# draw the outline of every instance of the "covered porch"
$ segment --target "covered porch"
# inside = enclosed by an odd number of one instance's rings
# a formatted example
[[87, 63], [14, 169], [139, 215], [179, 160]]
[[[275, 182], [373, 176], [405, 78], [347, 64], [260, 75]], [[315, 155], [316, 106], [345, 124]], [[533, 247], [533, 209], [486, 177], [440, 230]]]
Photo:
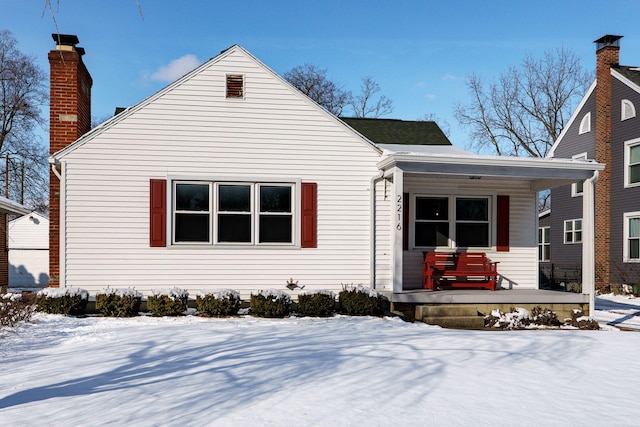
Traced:
[[[593, 184], [604, 165], [588, 160], [504, 157], [476, 155], [450, 146], [416, 146], [381, 144], [386, 154], [378, 164], [381, 173], [374, 183], [374, 216], [376, 226], [373, 253], [373, 283], [397, 308], [406, 305], [473, 304], [481, 312], [495, 308], [536, 306], [554, 307], [564, 314], [574, 308], [593, 309], [594, 288], [593, 227]], [[538, 281], [537, 210], [537, 196], [539, 191], [583, 181], [583, 294], [576, 294], [540, 290]], [[481, 251], [498, 264], [499, 281], [495, 291], [462, 289], [428, 291], [422, 287], [422, 264], [424, 251]], [[482, 212], [470, 220], [465, 220], [459, 211], [470, 206]], [[444, 205], [445, 219], [434, 218], [440, 213], [428, 213], [435, 201]], [[388, 271], [384, 270], [385, 257], [388, 257]]]

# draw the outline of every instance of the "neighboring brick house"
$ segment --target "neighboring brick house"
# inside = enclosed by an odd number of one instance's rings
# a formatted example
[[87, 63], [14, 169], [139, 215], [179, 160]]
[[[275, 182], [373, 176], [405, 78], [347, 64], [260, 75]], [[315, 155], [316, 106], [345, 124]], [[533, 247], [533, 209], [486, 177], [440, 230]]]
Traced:
[[[568, 158], [589, 158], [606, 165], [595, 184], [595, 258], [596, 288], [602, 288], [614, 284], [640, 283], [640, 118], [637, 113], [640, 109], [640, 67], [624, 66], [619, 64], [620, 36], [606, 35], [596, 40], [596, 79], [587, 92], [550, 152], [549, 157]], [[547, 261], [557, 270], [580, 268], [582, 261], [583, 231], [582, 208], [583, 185], [581, 181], [573, 184], [555, 188], [551, 190], [550, 260], [540, 259], [542, 268]]]

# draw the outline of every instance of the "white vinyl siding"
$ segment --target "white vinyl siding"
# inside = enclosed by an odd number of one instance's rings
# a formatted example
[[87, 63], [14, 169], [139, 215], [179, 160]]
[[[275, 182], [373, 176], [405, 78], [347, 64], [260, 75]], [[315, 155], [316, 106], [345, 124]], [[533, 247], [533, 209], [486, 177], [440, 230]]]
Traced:
[[375, 290], [392, 290], [391, 275], [392, 256], [391, 251], [392, 227], [392, 203], [391, 190], [387, 181], [383, 180], [378, 180], [375, 185], [375, 224], [376, 228], [375, 233]]
[[[509, 195], [510, 236], [510, 248], [508, 252], [497, 252], [494, 247], [482, 249], [492, 261], [498, 261], [498, 271], [501, 276], [499, 283], [502, 288], [537, 289], [537, 229], [535, 225], [537, 221], [536, 207], [537, 201], [536, 193], [532, 191], [529, 182], [513, 179], [507, 180], [484, 178], [480, 180], [470, 180], [466, 177], [439, 177], [411, 175], [404, 174], [404, 189], [412, 195], [424, 193], [426, 189], [438, 189], [438, 193], [456, 195], [487, 196], [487, 189], [491, 188], [493, 192], [490, 196], [495, 204], [496, 195]], [[423, 249], [416, 248], [404, 253], [403, 266], [404, 289], [421, 288]], [[495, 243], [496, 229], [492, 227], [490, 239]], [[491, 209], [491, 223], [496, 221], [496, 210]]]
[[[232, 50], [188, 79], [133, 108], [130, 114], [63, 158], [66, 199], [64, 283], [69, 286], [79, 286], [93, 292], [107, 287], [132, 286], [141, 291], [177, 286], [195, 292], [222, 286], [237, 289], [246, 297], [251, 290], [272, 288], [283, 289], [290, 277], [305, 286], [305, 290], [322, 289], [340, 290], [344, 283], [369, 284], [371, 276], [371, 208], [370, 189], [371, 177], [376, 175], [379, 154], [373, 147], [283, 82], [274, 74], [239, 50]], [[149, 178], [167, 179], [168, 186], [173, 181], [244, 182], [317, 182], [317, 248], [311, 249], [278, 245], [228, 248], [214, 245], [149, 248]], [[226, 73], [245, 75], [243, 102], [228, 102], [224, 92]], [[300, 197], [295, 194], [296, 213]]]

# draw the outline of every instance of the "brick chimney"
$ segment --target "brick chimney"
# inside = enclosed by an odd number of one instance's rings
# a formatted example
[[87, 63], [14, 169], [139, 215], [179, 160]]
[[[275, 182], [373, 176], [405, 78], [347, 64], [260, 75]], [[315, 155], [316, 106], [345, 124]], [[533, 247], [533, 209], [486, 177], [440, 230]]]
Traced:
[[[76, 46], [79, 42], [77, 35], [51, 34], [57, 47], [49, 52], [48, 57], [50, 65], [50, 155], [66, 147], [91, 129], [91, 95], [92, 79], [82, 60], [85, 50]], [[49, 272], [49, 286], [58, 287], [60, 283], [59, 253], [60, 245], [60, 180], [51, 170], [50, 175], [50, 203]], [[60, 170], [60, 164], [56, 166]]]
[[595, 185], [595, 247], [596, 289], [610, 285], [611, 262], [610, 245], [611, 222], [610, 197], [611, 185], [610, 180], [611, 174], [610, 170], [611, 162], [611, 121], [612, 87], [611, 68], [619, 65], [619, 52], [620, 48], [619, 41], [623, 36], [606, 35], [594, 41], [596, 45], [596, 100], [595, 123], [595, 160], [606, 165], [605, 169], [600, 172], [599, 178]]

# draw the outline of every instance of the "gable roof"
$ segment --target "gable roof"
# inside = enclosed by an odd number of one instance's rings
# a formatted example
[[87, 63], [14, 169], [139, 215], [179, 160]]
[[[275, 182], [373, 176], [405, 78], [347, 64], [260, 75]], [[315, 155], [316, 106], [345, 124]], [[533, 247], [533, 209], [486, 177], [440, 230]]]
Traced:
[[394, 119], [350, 118], [342, 117], [340, 119], [367, 138], [377, 144], [427, 145], [452, 145], [446, 136], [436, 123], [432, 121], [407, 121]]
[[364, 136], [329, 112], [295, 87], [285, 79], [279, 75], [242, 47], [238, 45], [233, 45], [219, 54], [194, 69], [164, 88], [136, 104], [126, 108], [117, 107], [115, 115], [83, 135], [75, 141], [49, 157], [49, 163], [56, 163], [68, 154], [121, 121], [170, 92], [195, 76], [226, 58], [226, 57], [235, 53], [241, 53], [299, 96], [303, 101], [313, 105], [316, 110], [332, 119], [339, 126], [351, 133], [370, 149], [378, 153], [383, 152], [375, 143]]

